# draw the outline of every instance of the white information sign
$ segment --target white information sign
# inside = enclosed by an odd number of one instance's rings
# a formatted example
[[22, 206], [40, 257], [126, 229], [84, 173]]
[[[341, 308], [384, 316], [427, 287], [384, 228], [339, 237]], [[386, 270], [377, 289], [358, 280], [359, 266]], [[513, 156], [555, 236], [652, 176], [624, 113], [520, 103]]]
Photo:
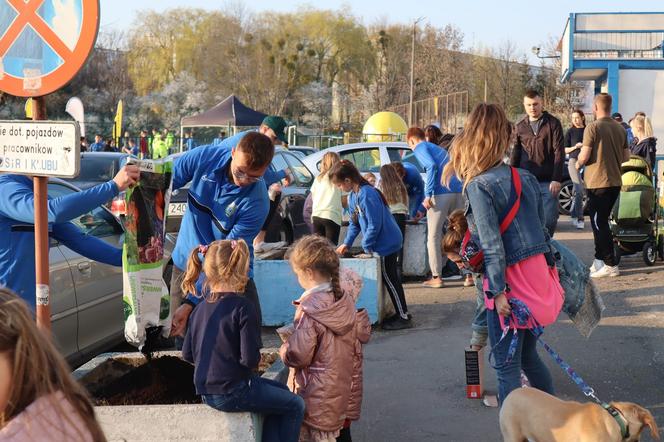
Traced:
[[80, 130], [77, 122], [37, 121], [0, 121], [0, 173], [8, 173], [25, 175], [70, 178], [78, 177], [80, 166]]

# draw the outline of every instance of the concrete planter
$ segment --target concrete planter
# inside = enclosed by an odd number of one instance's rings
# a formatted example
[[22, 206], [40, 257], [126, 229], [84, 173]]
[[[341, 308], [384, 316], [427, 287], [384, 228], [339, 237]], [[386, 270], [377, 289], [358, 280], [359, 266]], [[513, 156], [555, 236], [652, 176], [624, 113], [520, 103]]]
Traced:
[[[404, 251], [403, 272], [404, 276], [423, 277], [429, 272], [429, 268], [427, 250], [427, 227], [426, 223], [419, 223], [417, 224], [407, 224], [406, 229], [404, 247]], [[353, 247], [361, 248], [362, 235], [360, 234], [353, 244]], [[341, 228], [340, 238], [341, 242], [346, 236], [347, 226]]]
[[[131, 441], [154, 442], [184, 440], [238, 442], [260, 442], [262, 434], [262, 415], [250, 413], [226, 413], [215, 410], [204, 404], [174, 404], [164, 405], [95, 406], [96, 415], [109, 442], [118, 441]], [[120, 358], [124, 361], [135, 359], [138, 366], [144, 358], [141, 353], [108, 353], [99, 356], [75, 371], [73, 375], [85, 386], [89, 382], [97, 382], [100, 376], [104, 376], [102, 364], [110, 359]], [[284, 383], [288, 376], [288, 370], [279, 357], [262, 376]], [[161, 352], [154, 356], [173, 356], [180, 357], [180, 352]], [[274, 352], [278, 349], [268, 349]]]
[[[292, 322], [295, 310], [292, 302], [300, 297], [303, 291], [297, 279], [288, 262], [283, 260], [257, 260], [254, 264], [254, 280], [258, 290], [264, 326], [280, 326]], [[342, 266], [354, 270], [363, 278], [364, 285], [357, 303], [358, 308], [366, 308], [373, 324], [379, 322], [391, 313], [392, 306], [387, 295], [383, 293], [383, 286], [380, 268], [380, 261], [377, 257], [368, 259], [342, 259]]]

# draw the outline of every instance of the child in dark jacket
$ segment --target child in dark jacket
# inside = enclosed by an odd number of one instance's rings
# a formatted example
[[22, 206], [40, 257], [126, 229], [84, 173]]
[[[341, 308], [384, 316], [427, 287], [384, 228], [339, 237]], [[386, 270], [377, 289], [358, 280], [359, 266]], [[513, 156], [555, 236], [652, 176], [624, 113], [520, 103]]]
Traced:
[[[260, 342], [258, 318], [253, 304], [241, 295], [247, 282], [250, 256], [248, 247], [243, 240], [218, 240], [207, 246], [201, 246], [191, 251], [182, 285], [183, 292], [203, 297], [206, 302], [200, 302], [191, 314], [182, 352], [184, 359], [195, 364], [194, 385], [205, 403], [216, 409], [227, 412], [249, 411], [264, 414], [263, 441], [297, 442], [304, 413], [304, 401], [298, 396], [290, 392], [285, 385], [253, 375], [260, 361]], [[203, 295], [196, 285], [202, 270], [207, 275]]]

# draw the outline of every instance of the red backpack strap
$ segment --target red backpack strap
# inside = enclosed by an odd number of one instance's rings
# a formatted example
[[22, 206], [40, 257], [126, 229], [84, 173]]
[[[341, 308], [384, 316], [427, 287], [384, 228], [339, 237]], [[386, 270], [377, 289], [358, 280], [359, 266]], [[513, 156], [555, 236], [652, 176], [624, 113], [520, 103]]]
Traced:
[[500, 225], [500, 231], [501, 235], [505, 232], [515, 217], [518, 212], [520, 205], [520, 201], [522, 188], [520, 176], [516, 168], [510, 166], [512, 178], [512, 182], [514, 186], [516, 197], [515, 201], [513, 205], [503, 220]]

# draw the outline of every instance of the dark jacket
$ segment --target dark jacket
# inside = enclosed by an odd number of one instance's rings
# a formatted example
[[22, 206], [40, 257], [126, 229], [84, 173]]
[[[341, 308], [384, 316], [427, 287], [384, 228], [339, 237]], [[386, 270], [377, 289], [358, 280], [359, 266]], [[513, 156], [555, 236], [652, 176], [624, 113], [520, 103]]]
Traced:
[[632, 154], [637, 155], [645, 159], [649, 162], [650, 166], [654, 168], [655, 163], [656, 159], [656, 145], [657, 139], [654, 137], [649, 137], [640, 141], [635, 138], [633, 140], [630, 144], [629, 149]]
[[197, 394], [227, 394], [238, 382], [247, 381], [252, 375], [252, 370], [258, 367], [260, 359], [260, 340], [257, 314], [251, 302], [244, 297], [235, 293], [225, 293], [217, 302], [200, 302], [194, 309], [189, 319], [189, 326], [184, 341], [182, 352], [183, 359], [195, 364], [194, 382]]
[[516, 141], [510, 159], [510, 165], [527, 170], [533, 174], [539, 182], [546, 182], [553, 181], [562, 182], [565, 157], [563, 138], [563, 130], [559, 120], [547, 112], [543, 112], [541, 125], [537, 135], [533, 134], [528, 115], [516, 124]]

